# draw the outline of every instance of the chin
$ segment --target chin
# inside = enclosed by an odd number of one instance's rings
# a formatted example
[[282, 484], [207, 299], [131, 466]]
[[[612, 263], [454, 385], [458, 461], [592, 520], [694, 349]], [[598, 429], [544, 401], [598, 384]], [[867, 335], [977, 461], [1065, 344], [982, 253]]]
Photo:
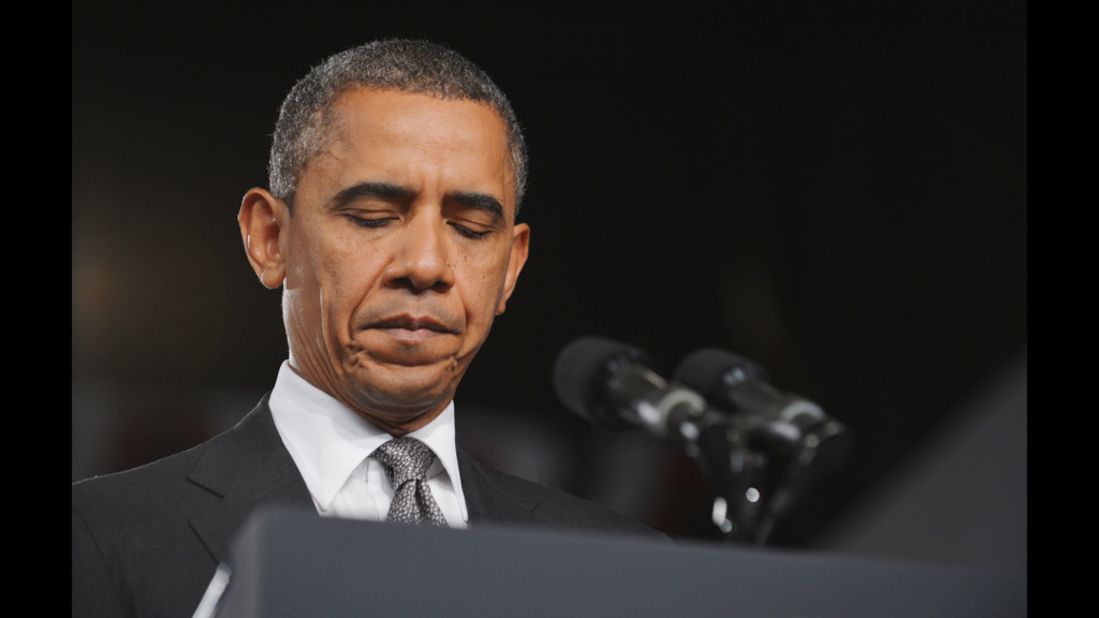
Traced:
[[376, 398], [380, 404], [395, 408], [415, 408], [420, 411], [428, 409], [449, 400], [451, 396], [447, 391], [440, 390], [438, 384], [431, 384], [421, 386], [411, 385], [387, 389], [375, 392]]
[[357, 388], [363, 395], [366, 400], [376, 405], [391, 408], [414, 408], [427, 409], [449, 400], [453, 395], [453, 391], [450, 387], [453, 375], [436, 367], [419, 367], [391, 366], [373, 371], [368, 379], [358, 381]]

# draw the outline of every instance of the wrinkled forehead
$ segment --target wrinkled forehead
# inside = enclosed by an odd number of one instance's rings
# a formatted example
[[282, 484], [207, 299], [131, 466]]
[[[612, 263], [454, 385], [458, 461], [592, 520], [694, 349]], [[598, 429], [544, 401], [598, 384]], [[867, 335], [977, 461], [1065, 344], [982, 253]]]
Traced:
[[316, 158], [328, 169], [339, 168], [341, 175], [381, 174], [393, 176], [388, 180], [414, 182], [416, 176], [440, 179], [466, 190], [489, 191], [496, 194], [513, 214], [515, 199], [515, 178], [506, 122], [494, 108], [485, 103], [464, 99], [445, 99], [425, 94], [370, 88], [358, 88], [341, 94], [333, 104], [326, 122], [324, 143]]

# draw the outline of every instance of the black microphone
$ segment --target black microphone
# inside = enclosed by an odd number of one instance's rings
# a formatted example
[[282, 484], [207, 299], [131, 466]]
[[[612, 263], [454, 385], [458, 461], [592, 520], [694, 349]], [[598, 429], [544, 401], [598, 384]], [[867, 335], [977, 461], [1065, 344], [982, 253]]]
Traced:
[[583, 418], [604, 429], [617, 430], [640, 427], [662, 438], [677, 441], [695, 442], [702, 431], [712, 424], [725, 421], [723, 415], [709, 407], [703, 397], [691, 390], [665, 380], [652, 369], [653, 364], [649, 356], [639, 349], [624, 343], [600, 337], [589, 336], [575, 339], [559, 353], [554, 366], [554, 384], [557, 395], [565, 406]]
[[752, 441], [760, 445], [793, 457], [811, 448], [819, 465], [824, 458], [830, 463], [840, 463], [846, 456], [850, 446], [847, 431], [843, 425], [827, 416], [819, 405], [798, 395], [781, 392], [769, 383], [766, 372], [759, 365], [748, 359], [723, 350], [710, 348], [697, 351], [682, 361], [675, 374], [675, 380], [702, 394], [707, 401], [731, 414], [737, 425], [750, 432]]

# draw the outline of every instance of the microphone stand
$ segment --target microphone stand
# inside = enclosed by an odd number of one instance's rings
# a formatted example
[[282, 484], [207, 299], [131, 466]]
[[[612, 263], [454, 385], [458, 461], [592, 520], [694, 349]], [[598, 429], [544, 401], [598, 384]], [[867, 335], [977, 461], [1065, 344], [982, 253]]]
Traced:
[[823, 473], [840, 464], [846, 456], [849, 444], [842, 426], [837, 423], [828, 423], [816, 431], [803, 435], [792, 453], [789, 448], [780, 449], [766, 439], [766, 433], [749, 423], [750, 418], [740, 415], [729, 416], [708, 412], [696, 420], [697, 437], [686, 442], [686, 452], [695, 459], [706, 474], [716, 495], [711, 519], [726, 542], [761, 546], [766, 543], [777, 521], [786, 516]]
[[768, 481], [770, 468], [767, 456], [750, 448], [742, 431], [728, 418], [705, 426], [700, 432], [697, 441], [688, 445], [687, 450], [705, 472], [715, 493], [712, 521], [718, 528], [724, 541], [732, 543], [763, 545], [772, 526], [772, 522], [764, 518], [765, 506], [769, 500]]

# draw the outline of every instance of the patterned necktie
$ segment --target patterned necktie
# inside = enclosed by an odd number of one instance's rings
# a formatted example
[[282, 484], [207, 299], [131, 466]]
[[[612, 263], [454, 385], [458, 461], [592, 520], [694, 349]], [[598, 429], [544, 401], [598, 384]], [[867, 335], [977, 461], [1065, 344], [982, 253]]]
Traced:
[[428, 446], [418, 440], [407, 436], [384, 443], [370, 455], [382, 463], [394, 489], [394, 495], [387, 516], [387, 521], [418, 524], [423, 523], [445, 527], [447, 523], [426, 482], [426, 472], [435, 460], [435, 455]]

